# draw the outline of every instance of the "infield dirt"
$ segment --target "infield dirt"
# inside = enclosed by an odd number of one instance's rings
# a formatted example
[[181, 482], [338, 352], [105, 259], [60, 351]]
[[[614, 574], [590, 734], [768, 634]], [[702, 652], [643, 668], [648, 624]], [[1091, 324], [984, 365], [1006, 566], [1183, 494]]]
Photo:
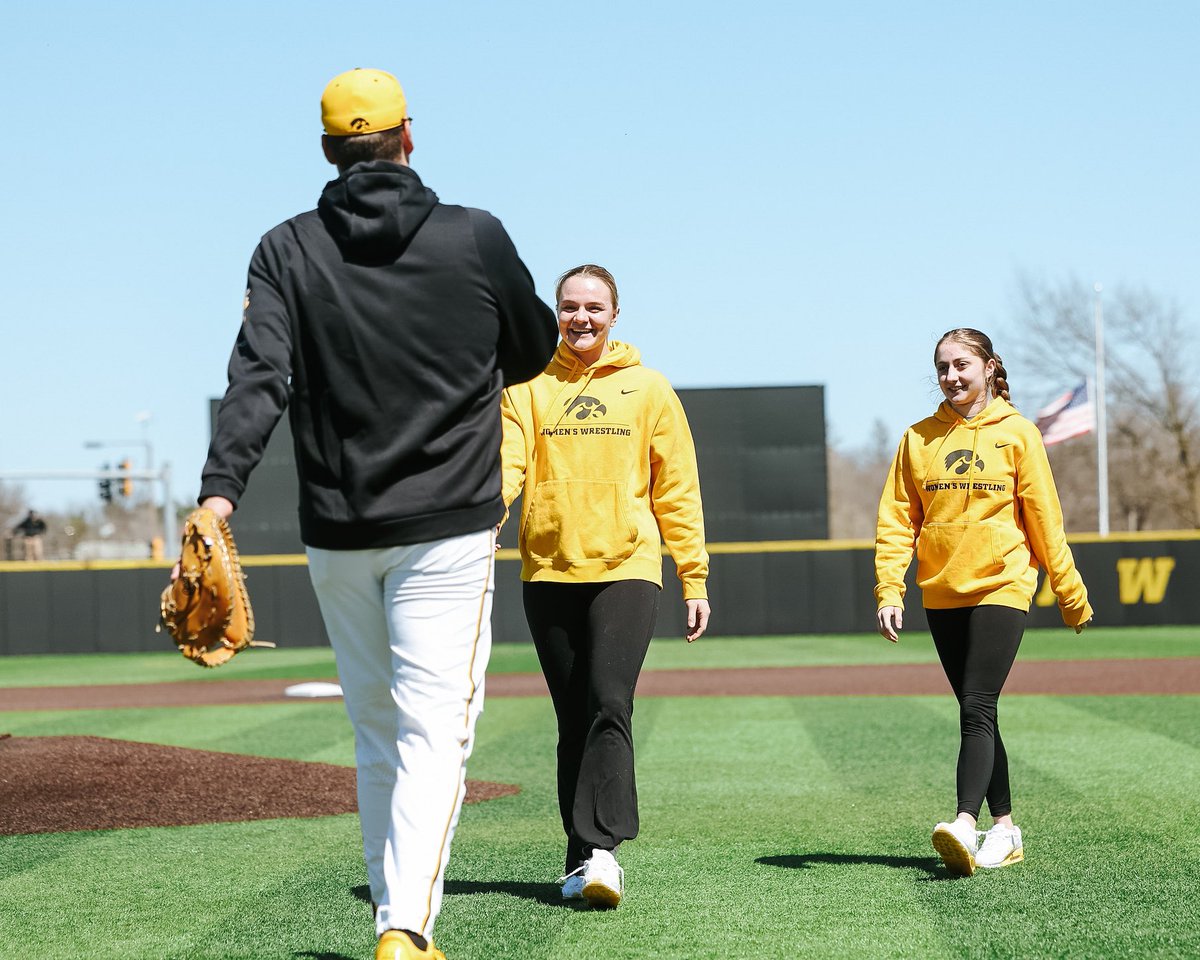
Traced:
[[[0, 737], [0, 835], [190, 825], [293, 817], [306, 818], [357, 812], [355, 770], [344, 766], [232, 754], [90, 736], [4, 737]], [[466, 804], [519, 793], [517, 786], [468, 779]]]

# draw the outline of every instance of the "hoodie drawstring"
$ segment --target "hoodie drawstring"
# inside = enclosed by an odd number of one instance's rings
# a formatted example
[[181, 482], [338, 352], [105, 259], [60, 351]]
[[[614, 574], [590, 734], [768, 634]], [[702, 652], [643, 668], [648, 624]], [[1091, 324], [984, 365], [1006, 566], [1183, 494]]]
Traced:
[[964, 506], [967, 522], [971, 522], [971, 495], [973, 488], [973, 481], [977, 459], [977, 443], [981, 425], [969, 425], [973, 435], [968, 480], [966, 492], [966, 498]]
[[[597, 367], [593, 366], [588, 369], [584, 378], [574, 399], [576, 399], [584, 393], [596, 373]], [[554, 429], [558, 428], [562, 420], [571, 407], [571, 403], [563, 403], [563, 408], [555, 422]], [[563, 391], [560, 391], [555, 398], [556, 403]], [[572, 375], [576, 372], [572, 369]]]
[[[573, 356], [565, 379], [556, 393], [549, 401], [542, 412], [541, 420], [544, 424], [550, 420], [558, 403], [564, 392], [572, 388], [575, 376], [580, 368], [580, 362]], [[559, 364], [566, 366], [555, 356]]]
[[960, 418], [957, 422], [952, 423], [946, 433], [942, 435], [933, 456], [929, 461], [925, 473], [920, 482], [922, 487], [926, 485], [930, 472], [938, 470], [941, 463], [941, 452], [946, 444], [959, 428], [964, 428], [970, 430], [972, 434], [972, 443], [968, 477], [963, 508], [966, 521], [971, 521], [971, 494], [973, 490], [973, 483], [977, 460], [978, 439], [983, 423], [964, 420]]

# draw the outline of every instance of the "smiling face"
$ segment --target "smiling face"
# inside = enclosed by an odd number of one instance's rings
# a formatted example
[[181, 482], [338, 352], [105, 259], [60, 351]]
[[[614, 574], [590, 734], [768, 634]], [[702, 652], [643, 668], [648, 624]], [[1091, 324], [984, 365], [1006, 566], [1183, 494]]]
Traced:
[[598, 277], [577, 275], [565, 279], [559, 292], [558, 319], [560, 335], [568, 347], [584, 363], [589, 366], [601, 357], [608, 347], [609, 331], [616, 321], [619, 311], [613, 304], [612, 292], [606, 283]]
[[960, 416], [968, 419], [982, 410], [990, 400], [990, 382], [995, 370], [995, 361], [990, 359], [986, 361], [965, 344], [952, 340], [945, 340], [938, 346], [935, 356], [935, 364], [939, 386], [950, 404]]

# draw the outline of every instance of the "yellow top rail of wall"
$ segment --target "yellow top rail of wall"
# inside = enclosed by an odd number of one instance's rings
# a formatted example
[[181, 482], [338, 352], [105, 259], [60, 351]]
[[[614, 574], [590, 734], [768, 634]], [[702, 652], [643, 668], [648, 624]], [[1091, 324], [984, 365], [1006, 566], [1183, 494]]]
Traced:
[[[706, 544], [710, 555], [766, 554], [840, 551], [874, 549], [874, 540], [797, 540], [717, 542]], [[0, 573], [12, 572], [151, 569], [168, 571], [175, 560], [119, 559], [81, 561], [71, 560], [34, 562], [16, 561], [0, 561]], [[1106, 543], [1187, 541], [1200, 540], [1200, 530], [1114, 532], [1105, 537], [1095, 533], [1080, 533], [1068, 535], [1068, 543]], [[244, 567], [304, 566], [308, 563], [305, 554], [243, 555], [241, 560]], [[519, 550], [507, 548], [497, 551], [498, 560], [520, 560]], [[663, 547], [664, 556], [669, 555]]]

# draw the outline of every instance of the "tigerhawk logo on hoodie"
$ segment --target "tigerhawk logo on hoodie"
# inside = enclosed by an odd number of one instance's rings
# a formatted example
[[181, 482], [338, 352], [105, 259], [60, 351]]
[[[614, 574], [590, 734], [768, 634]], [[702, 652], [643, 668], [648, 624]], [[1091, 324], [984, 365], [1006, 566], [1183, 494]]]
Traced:
[[582, 420], [603, 417], [607, 412], [607, 408], [602, 402], [595, 398], [581, 394], [571, 401], [564, 416], [570, 415], [574, 412], [575, 419]]
[[[953, 468], [955, 473], [961, 475], [970, 470], [972, 451], [968, 449], [960, 449], [952, 452], [945, 457], [945, 466], [948, 470]], [[982, 471], [986, 468], [982, 458], [977, 458], [975, 462], [975, 470]]]

